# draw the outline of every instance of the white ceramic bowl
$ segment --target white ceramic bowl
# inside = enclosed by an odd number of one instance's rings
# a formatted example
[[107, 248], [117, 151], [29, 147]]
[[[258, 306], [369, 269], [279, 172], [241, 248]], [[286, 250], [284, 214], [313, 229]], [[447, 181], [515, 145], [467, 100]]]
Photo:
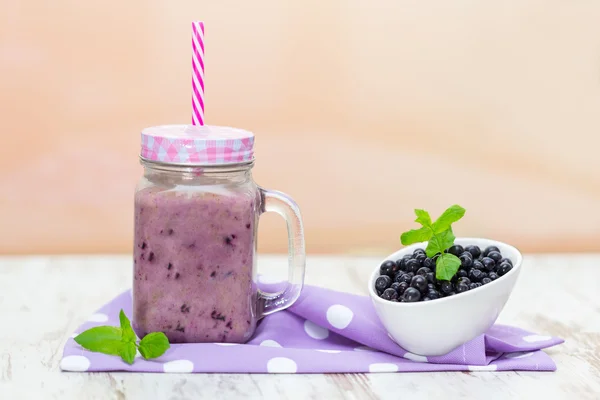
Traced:
[[379, 275], [379, 266], [386, 260], [397, 260], [406, 254], [411, 254], [417, 248], [425, 249], [427, 242], [410, 245], [388, 256], [377, 265], [371, 276], [368, 289], [377, 314], [392, 339], [407, 351], [418, 355], [433, 356], [446, 354], [462, 344], [484, 333], [496, 320], [508, 299], [515, 284], [521, 268], [522, 256], [518, 249], [504, 243], [486, 239], [474, 238], [457, 238], [454, 244], [467, 245], [478, 245], [482, 250], [491, 245], [497, 246], [503, 255], [513, 261], [513, 268], [505, 275], [479, 288], [451, 296], [426, 302], [404, 303], [387, 301], [378, 297], [374, 287], [375, 281]]

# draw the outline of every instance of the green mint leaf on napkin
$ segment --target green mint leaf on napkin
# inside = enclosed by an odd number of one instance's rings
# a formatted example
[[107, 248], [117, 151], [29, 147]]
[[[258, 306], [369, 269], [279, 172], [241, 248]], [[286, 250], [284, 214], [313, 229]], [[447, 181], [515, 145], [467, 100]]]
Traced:
[[124, 361], [129, 364], [133, 364], [137, 350], [135, 342], [125, 342], [127, 343], [123, 343], [123, 346], [119, 355], [120, 355], [123, 360]]
[[406, 245], [428, 241], [426, 250], [427, 257], [432, 258], [439, 255], [436, 260], [436, 278], [439, 280], [450, 280], [457, 271], [461, 263], [459, 259], [453, 255], [444, 252], [454, 244], [455, 237], [452, 230], [452, 224], [462, 218], [465, 213], [465, 209], [458, 205], [451, 205], [434, 223], [427, 211], [420, 209], [414, 210], [417, 217], [415, 221], [423, 226], [421, 228], [412, 230], [405, 232], [401, 235], [401, 244]]
[[124, 342], [133, 342], [135, 343], [137, 337], [131, 326], [131, 324], [129, 320], [122, 309], [121, 310], [119, 316], [121, 329], [122, 331], [122, 338]]
[[137, 337], [131, 326], [130, 320], [128, 319], [123, 310], [119, 313], [120, 327], [104, 326], [100, 326], [89, 329], [76, 336], [74, 340], [84, 348], [90, 351], [119, 356], [128, 364], [133, 364], [138, 348], [143, 357], [147, 359], [159, 357], [167, 351], [170, 347], [168, 339], [164, 333], [160, 332], [154, 332], [147, 335], [141, 340], [139, 344], [136, 343]]
[[141, 355], [146, 359], [156, 358], [164, 354], [168, 350], [170, 346], [167, 338], [165, 334], [161, 332], [154, 332], [144, 336], [140, 342], [138, 347]]
[[439, 256], [436, 262], [436, 278], [439, 280], [451, 280], [458, 270], [461, 264], [460, 259], [452, 254], [448, 253], [444, 253]]
[[75, 337], [74, 340], [84, 348], [91, 351], [105, 353], [103, 354], [120, 355], [121, 347], [123, 346], [121, 329], [109, 326], [98, 326], [85, 331]]

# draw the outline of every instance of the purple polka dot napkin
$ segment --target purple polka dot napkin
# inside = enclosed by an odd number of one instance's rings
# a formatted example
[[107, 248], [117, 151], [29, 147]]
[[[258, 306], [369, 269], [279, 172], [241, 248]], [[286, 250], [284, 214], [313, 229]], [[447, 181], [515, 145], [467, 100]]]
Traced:
[[[252, 340], [245, 344], [222, 344], [216, 343], [174, 344], [162, 357], [149, 361], [137, 356], [133, 365], [126, 364], [118, 357], [83, 350], [71, 337], [66, 343], [61, 364], [62, 371], [108, 371], [202, 373], [349, 373], [382, 372], [461, 371], [493, 371], [516, 370], [555, 371], [557, 366], [542, 349], [562, 343], [563, 339], [533, 333], [515, 327], [495, 325], [487, 333], [468, 342], [444, 356], [426, 357], [407, 352], [392, 341], [378, 319], [368, 297], [349, 294], [306, 285], [298, 301], [289, 309], [265, 317], [259, 324]], [[132, 311], [131, 292], [127, 291], [118, 296], [95, 313], [75, 333], [79, 333], [97, 325], [119, 325], [118, 312], [122, 308], [128, 316]]]

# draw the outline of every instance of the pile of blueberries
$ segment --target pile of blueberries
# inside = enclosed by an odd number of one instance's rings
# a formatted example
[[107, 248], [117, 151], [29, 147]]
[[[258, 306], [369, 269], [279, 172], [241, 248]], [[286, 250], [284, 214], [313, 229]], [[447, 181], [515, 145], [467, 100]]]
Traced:
[[435, 276], [436, 260], [439, 254], [429, 259], [423, 249], [417, 249], [411, 254], [407, 254], [397, 261], [387, 260], [380, 267], [380, 274], [375, 283], [375, 289], [380, 298], [394, 302], [413, 302], [434, 300], [475, 289], [491, 282], [506, 274], [514, 267], [511, 260], [503, 257], [499, 249], [495, 246], [489, 246], [482, 251], [478, 246], [468, 246], [454, 245], [445, 251], [458, 257], [462, 264], [451, 281], [437, 280]]

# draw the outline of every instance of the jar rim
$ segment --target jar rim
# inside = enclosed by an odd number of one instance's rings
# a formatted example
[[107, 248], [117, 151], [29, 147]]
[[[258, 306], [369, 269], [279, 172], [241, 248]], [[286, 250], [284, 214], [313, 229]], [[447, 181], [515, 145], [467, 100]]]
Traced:
[[210, 170], [221, 170], [234, 171], [250, 169], [254, 166], [254, 158], [240, 162], [224, 163], [219, 164], [201, 163], [194, 164], [158, 161], [145, 158], [140, 155], [139, 158], [141, 164], [145, 167], [147, 166], [153, 169], [164, 170], [170, 171], [171, 170], [189, 170], [191, 171], [199, 169]]

